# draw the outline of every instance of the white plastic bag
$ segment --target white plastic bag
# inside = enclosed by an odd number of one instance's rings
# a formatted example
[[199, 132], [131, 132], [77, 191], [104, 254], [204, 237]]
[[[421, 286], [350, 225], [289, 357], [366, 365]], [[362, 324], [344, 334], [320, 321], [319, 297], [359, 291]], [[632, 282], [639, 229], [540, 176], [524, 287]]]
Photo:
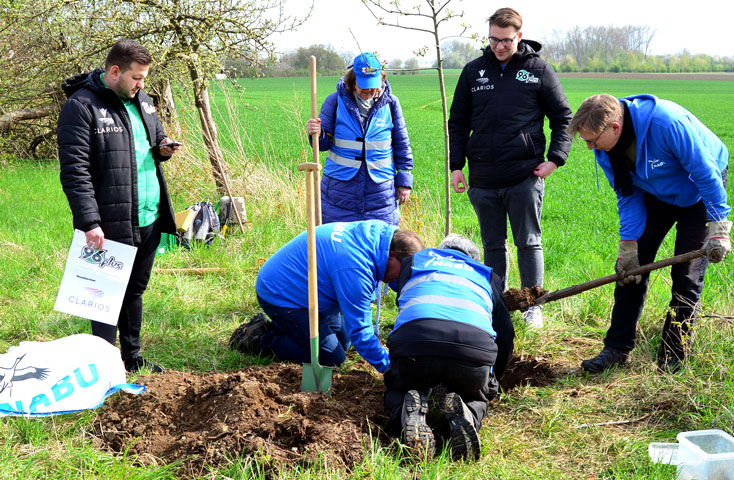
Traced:
[[107, 397], [121, 389], [129, 393], [139, 394], [146, 390], [144, 386], [126, 383], [126, 374], [119, 350], [101, 338], [86, 334], [78, 334], [47, 342], [24, 342], [9, 349], [7, 353], [0, 355], [0, 417], [9, 415], [38, 416], [67, 413], [100, 407]]

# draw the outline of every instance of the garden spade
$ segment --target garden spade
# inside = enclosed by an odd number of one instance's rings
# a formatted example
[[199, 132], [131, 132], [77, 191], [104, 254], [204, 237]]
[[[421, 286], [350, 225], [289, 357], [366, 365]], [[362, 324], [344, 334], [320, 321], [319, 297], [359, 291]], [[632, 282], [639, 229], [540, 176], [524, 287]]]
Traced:
[[309, 307], [309, 319], [310, 349], [311, 363], [303, 363], [302, 382], [301, 391], [309, 391], [330, 393], [332, 378], [332, 368], [319, 365], [318, 361], [319, 345], [319, 326], [318, 293], [316, 251], [316, 237], [315, 233], [316, 223], [316, 201], [314, 191], [314, 176], [321, 167], [319, 163], [302, 163], [297, 167], [299, 171], [306, 171], [307, 224], [308, 289]]

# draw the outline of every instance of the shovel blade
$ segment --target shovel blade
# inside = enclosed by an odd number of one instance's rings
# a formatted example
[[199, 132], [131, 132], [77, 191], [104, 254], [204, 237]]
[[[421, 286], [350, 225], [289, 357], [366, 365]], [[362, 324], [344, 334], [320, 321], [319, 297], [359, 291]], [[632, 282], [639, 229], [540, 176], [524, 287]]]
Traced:
[[318, 364], [304, 363], [303, 366], [301, 391], [321, 392], [325, 392], [327, 395], [331, 393], [332, 377], [333, 369], [330, 367], [325, 367]]

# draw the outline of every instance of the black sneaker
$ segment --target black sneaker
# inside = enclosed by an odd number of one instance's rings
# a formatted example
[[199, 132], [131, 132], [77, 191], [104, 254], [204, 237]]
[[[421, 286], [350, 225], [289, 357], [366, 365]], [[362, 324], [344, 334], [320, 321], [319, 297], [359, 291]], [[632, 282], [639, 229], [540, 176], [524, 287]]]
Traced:
[[585, 360], [581, 363], [581, 367], [588, 372], [593, 373], [600, 373], [616, 365], [624, 365], [628, 358], [628, 352], [609, 347], [605, 347], [596, 357]]
[[441, 405], [441, 409], [449, 423], [450, 427], [450, 437], [449, 444], [453, 460], [456, 460], [464, 458], [478, 460], [481, 453], [481, 446], [479, 436], [474, 424], [473, 416], [459, 395], [452, 392], [445, 396]]
[[141, 356], [138, 356], [132, 359], [124, 361], [126, 371], [129, 373], [134, 373], [138, 372], [142, 368], [147, 368], [151, 373], [155, 373], [157, 374], [165, 372], [165, 368], [156, 364], [151, 363], [146, 360]]
[[265, 333], [272, 329], [272, 324], [264, 313], [259, 313], [253, 317], [249, 322], [241, 324], [232, 334], [229, 341], [229, 348], [244, 353], [260, 353], [260, 341]]
[[432, 431], [426, 422], [426, 415], [428, 411], [428, 404], [425, 395], [416, 390], [410, 390], [405, 394], [401, 416], [401, 421], [403, 432], [403, 441], [413, 455], [419, 458], [423, 458], [427, 460], [431, 459], [435, 451], [435, 439]]

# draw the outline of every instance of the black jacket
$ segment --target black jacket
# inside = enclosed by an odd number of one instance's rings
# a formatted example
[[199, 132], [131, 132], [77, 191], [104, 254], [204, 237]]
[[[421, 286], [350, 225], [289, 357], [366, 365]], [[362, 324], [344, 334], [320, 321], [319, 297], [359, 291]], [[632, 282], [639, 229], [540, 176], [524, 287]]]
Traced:
[[[90, 73], [81, 74], [66, 80], [62, 87], [69, 98], [63, 106], [59, 117], [57, 133], [58, 137], [61, 182], [72, 211], [74, 228], [85, 232], [100, 226], [106, 238], [130, 245], [139, 244], [137, 173], [134, 143], [131, 133], [131, 123], [124, 105], [115, 92], [104, 85], [99, 77], [104, 69], [98, 69]], [[158, 145], [166, 136], [151, 99], [145, 92], [139, 91], [133, 100], [141, 114], [151, 145]], [[174, 215], [160, 163], [169, 157], [162, 157], [155, 148], [153, 152], [160, 189], [159, 225], [162, 232], [175, 233]]]
[[571, 146], [571, 138], [565, 131], [573, 116], [565, 94], [553, 68], [539, 57], [540, 43], [522, 40], [517, 52], [508, 63], [504, 71], [490, 48], [485, 49], [482, 56], [468, 63], [459, 77], [451, 107], [449, 122], [451, 170], [461, 170], [468, 158], [469, 166], [469, 186], [481, 188], [498, 188], [514, 185], [528, 178], [544, 159], [546, 140], [543, 130], [544, 117], [548, 117], [551, 130], [551, 140], [547, 158], [560, 166], [564, 164]]

